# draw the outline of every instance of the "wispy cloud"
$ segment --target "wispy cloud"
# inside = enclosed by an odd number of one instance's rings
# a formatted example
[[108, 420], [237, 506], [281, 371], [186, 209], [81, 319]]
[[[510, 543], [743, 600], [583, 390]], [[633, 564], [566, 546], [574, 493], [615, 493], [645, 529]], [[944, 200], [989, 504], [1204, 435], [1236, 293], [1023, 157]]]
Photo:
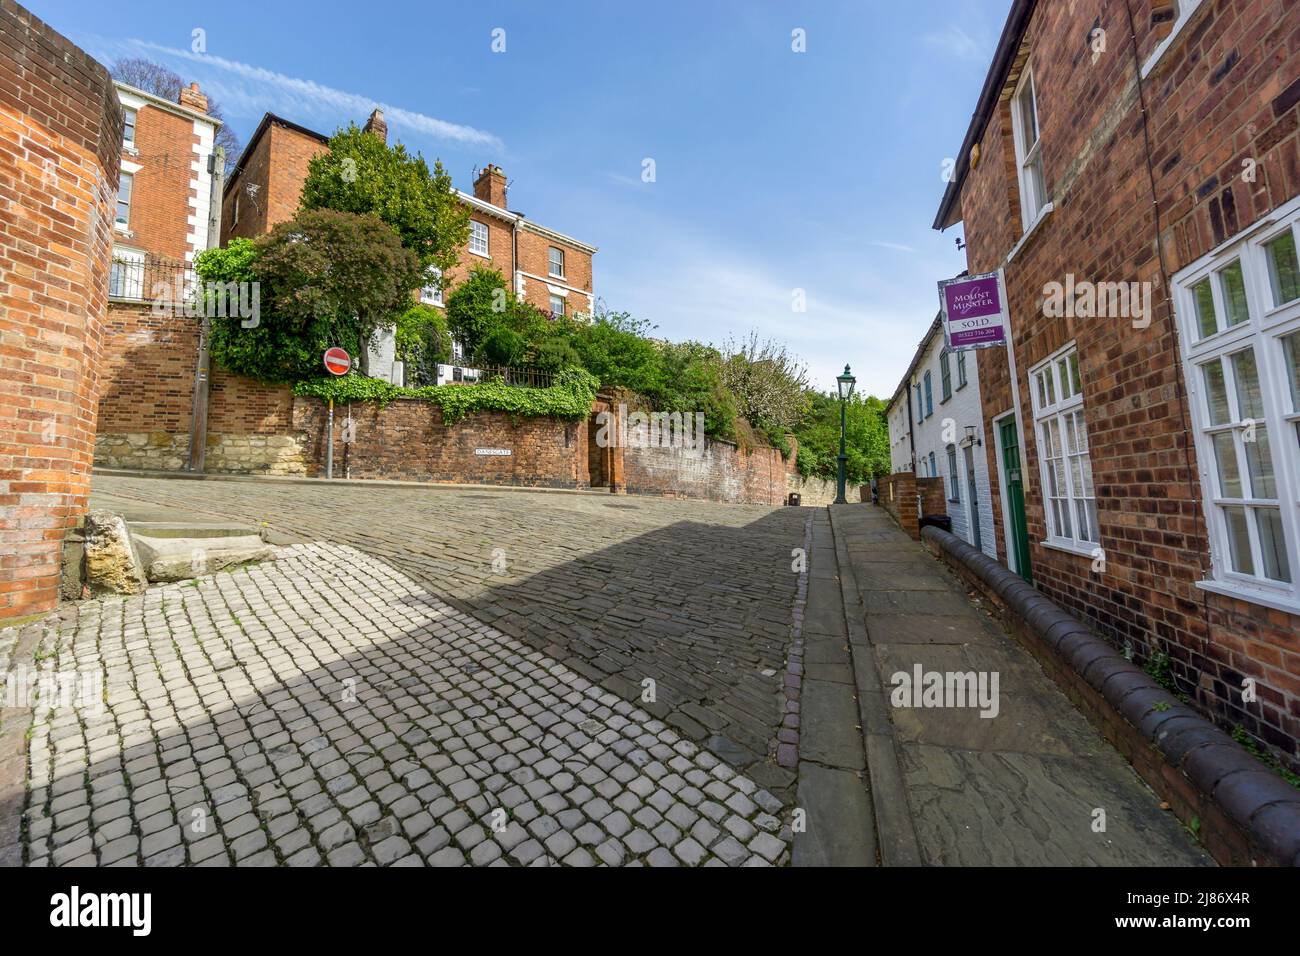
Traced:
[[184, 61], [219, 71], [237, 82], [218, 83], [213, 91], [227, 111], [235, 115], [256, 115], [263, 111], [284, 112], [294, 115], [293, 111], [362, 117], [375, 107], [381, 107], [390, 126], [396, 125], [436, 140], [471, 146], [483, 146], [498, 151], [504, 149], [501, 140], [492, 133], [441, 119], [355, 93], [341, 90], [306, 79], [291, 76], [251, 64], [208, 54], [202, 54], [138, 39], [131, 39], [111, 44], [128, 55], [151, 54], [155, 57]]
[[913, 247], [905, 244], [887, 241], [876, 240], [868, 243], [870, 246], [908, 253], [915, 253], [917, 250]]
[[[597, 295], [613, 292], [606, 304], [657, 322], [660, 334], [672, 340], [694, 338], [720, 345], [729, 337], [743, 338], [751, 330], [786, 343], [807, 365], [811, 381], [821, 389], [834, 389], [834, 378], [850, 361], [864, 393], [890, 396], [918, 341], [934, 315], [933, 275], [944, 274], [929, 255], [917, 253], [900, 266], [874, 268], [865, 262], [851, 276], [815, 261], [790, 261], [789, 257], [742, 253], [722, 235], [694, 235], [688, 226], [625, 211], [643, 247], [654, 253], [620, 260], [629, 267], [605, 265], [597, 278]], [[802, 299], [803, 311], [797, 311], [796, 289]]]
[[955, 24], [950, 23], [942, 31], [926, 34], [922, 39], [925, 44], [939, 49], [953, 56], [964, 59], [982, 59], [984, 55], [984, 44], [979, 40]]

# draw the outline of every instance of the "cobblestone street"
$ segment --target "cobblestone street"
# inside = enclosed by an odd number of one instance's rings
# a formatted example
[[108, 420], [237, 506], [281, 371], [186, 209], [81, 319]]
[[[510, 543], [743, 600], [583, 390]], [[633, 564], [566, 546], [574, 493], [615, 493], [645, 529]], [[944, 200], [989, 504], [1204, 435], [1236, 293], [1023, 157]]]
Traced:
[[650, 715], [541, 653], [444, 603], [401, 572], [352, 548], [318, 544], [286, 548], [277, 562], [152, 589], [143, 597], [86, 602], [39, 623], [38, 662], [62, 671], [104, 675], [102, 696], [78, 694], [73, 705], [51, 709], [48, 689], [35, 702], [25, 840], [27, 863], [34, 865], [466, 865], [768, 865], [788, 862], [790, 831], [781, 821], [782, 802], [758, 784]]
[[421, 487], [156, 480], [97, 475], [94, 501], [121, 511], [141, 503], [264, 523], [293, 540], [343, 543], [384, 560], [469, 615], [545, 653], [625, 699], [641, 699], [645, 679], [655, 681], [655, 699], [645, 709], [690, 738], [700, 741], [775, 791], [792, 789], [794, 774], [769, 760], [783, 715], [780, 674], [785, 666], [799, 576], [792, 572], [792, 549], [803, 546], [810, 511], [638, 497]]

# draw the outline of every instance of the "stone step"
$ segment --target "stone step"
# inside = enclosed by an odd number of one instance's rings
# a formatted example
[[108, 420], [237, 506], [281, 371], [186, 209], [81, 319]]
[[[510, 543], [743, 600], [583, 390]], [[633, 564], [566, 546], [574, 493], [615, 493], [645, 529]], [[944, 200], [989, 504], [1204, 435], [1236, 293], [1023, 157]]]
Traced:
[[135, 521], [128, 518], [127, 526], [133, 536], [142, 536], [150, 538], [230, 538], [252, 536], [260, 536], [257, 529], [248, 525], [229, 522], [171, 521]]
[[228, 569], [252, 562], [274, 559], [277, 549], [263, 541], [260, 535], [246, 528], [241, 533], [223, 534], [203, 534], [208, 528], [193, 526], [187, 529], [168, 529], [175, 533], [164, 535], [139, 533], [138, 526], [132, 526], [132, 543], [149, 582], [168, 582], [188, 579]]

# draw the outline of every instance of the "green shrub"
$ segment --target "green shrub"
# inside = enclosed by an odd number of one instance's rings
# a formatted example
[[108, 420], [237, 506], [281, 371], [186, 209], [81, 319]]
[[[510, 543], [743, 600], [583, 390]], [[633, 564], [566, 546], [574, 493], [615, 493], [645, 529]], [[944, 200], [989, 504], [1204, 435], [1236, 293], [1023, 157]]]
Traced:
[[418, 304], [409, 309], [397, 319], [395, 333], [396, 357], [405, 363], [408, 382], [416, 386], [436, 385], [436, 365], [450, 361], [451, 352], [451, 340], [443, 310], [428, 305]]
[[290, 382], [320, 373], [323, 351], [337, 345], [357, 355], [377, 329], [390, 323], [408, 306], [423, 277], [415, 254], [403, 248], [395, 232], [376, 217], [326, 210], [307, 212], [254, 241], [233, 239], [226, 249], [208, 250], [196, 258], [196, 272], [203, 283], [255, 281], [260, 282], [260, 314], [256, 325], [247, 328], [239, 316], [214, 317], [209, 325], [211, 358], [224, 368], [262, 381]]
[[295, 394], [333, 400], [337, 403], [374, 401], [382, 406], [401, 398], [426, 400], [441, 408], [444, 423], [450, 427], [475, 411], [502, 411], [516, 417], [551, 416], [569, 420], [584, 420], [589, 414], [598, 384], [593, 376], [581, 369], [567, 369], [558, 373], [552, 386], [545, 388], [516, 387], [499, 382], [417, 387], [398, 387], [382, 380], [351, 374], [340, 377], [317, 377], [296, 383], [293, 388]]

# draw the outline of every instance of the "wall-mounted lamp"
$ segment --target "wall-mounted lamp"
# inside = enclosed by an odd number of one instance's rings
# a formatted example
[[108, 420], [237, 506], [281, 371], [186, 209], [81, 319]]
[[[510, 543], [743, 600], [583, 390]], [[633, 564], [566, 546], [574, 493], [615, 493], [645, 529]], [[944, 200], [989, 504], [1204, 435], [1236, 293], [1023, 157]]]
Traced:
[[971, 425], [964, 426], [966, 435], [962, 443], [964, 447], [973, 445], [978, 446], [982, 446], [982, 440], [976, 434], [977, 426]]

